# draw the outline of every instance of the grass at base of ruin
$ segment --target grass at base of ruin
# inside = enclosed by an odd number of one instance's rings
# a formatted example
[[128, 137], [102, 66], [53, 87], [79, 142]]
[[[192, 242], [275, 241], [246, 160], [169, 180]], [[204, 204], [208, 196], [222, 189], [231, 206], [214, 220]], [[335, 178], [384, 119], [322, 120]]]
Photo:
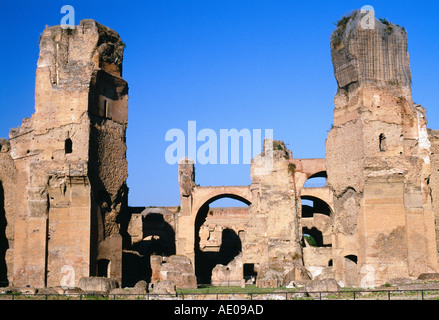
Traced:
[[195, 289], [177, 289], [177, 294], [214, 294], [219, 293], [217, 294], [232, 293], [273, 293], [288, 292], [292, 292], [299, 291], [301, 288], [288, 288], [284, 287], [274, 288], [260, 288], [256, 286], [252, 285], [253, 286], [247, 286], [243, 288], [240, 286], [217, 286], [203, 285]]
[[[193, 293], [196, 294], [213, 293], [215, 294], [226, 293], [282, 293], [289, 292], [293, 293], [302, 292], [306, 292], [306, 288], [302, 287], [289, 288], [285, 287], [265, 288], [258, 287], [255, 285], [247, 285], [243, 288], [240, 286], [221, 286], [203, 285], [199, 285], [198, 289], [177, 289], [177, 294], [189, 294]], [[350, 287], [344, 287], [340, 289], [342, 293], [348, 292], [361, 290], [362, 289]], [[364, 291], [368, 291], [365, 288]]]

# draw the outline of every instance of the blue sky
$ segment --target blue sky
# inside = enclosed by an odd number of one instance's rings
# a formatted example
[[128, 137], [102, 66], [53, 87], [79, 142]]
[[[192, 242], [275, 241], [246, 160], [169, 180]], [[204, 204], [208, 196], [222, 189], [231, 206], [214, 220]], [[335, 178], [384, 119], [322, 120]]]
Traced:
[[[11, 128], [20, 126], [22, 118], [31, 116], [34, 112], [34, 89], [39, 36], [46, 26], [58, 25], [64, 15], [59, 12], [63, 5], [72, 5], [75, 10], [75, 25], [82, 19], [91, 18], [117, 31], [127, 46], [125, 51], [123, 76], [129, 83], [129, 122], [127, 134], [129, 175], [129, 203], [133, 206], [179, 205], [177, 165], [169, 165], [165, 160], [165, 152], [170, 143], [164, 140], [168, 129], [177, 128], [187, 132], [188, 121], [196, 121], [198, 129], [209, 128], [219, 133], [219, 129], [273, 129], [274, 138], [283, 140], [293, 152], [294, 158], [319, 158], [325, 155], [324, 145], [328, 131], [333, 121], [333, 99], [336, 92], [336, 84], [330, 57], [329, 40], [335, 21], [348, 12], [366, 5], [374, 6], [377, 17], [383, 17], [407, 28], [413, 84], [413, 99], [427, 109], [429, 128], [439, 129], [439, 86], [437, 80], [439, 68], [439, 48], [438, 1], [307, 1], [275, 0], [196, 0], [90, 1], [3, 1], [0, 10], [2, 78], [0, 89], [0, 137], [7, 137]], [[246, 185], [251, 183], [249, 165], [196, 165], [196, 182], [201, 185]]]

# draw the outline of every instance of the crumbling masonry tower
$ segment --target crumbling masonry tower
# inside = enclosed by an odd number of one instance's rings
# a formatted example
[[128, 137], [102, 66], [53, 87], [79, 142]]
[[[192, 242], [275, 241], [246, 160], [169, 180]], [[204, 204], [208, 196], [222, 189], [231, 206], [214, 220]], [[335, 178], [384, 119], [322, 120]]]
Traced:
[[[358, 256], [358, 280], [364, 286], [382, 283], [393, 277], [416, 277], [421, 273], [432, 272], [438, 269], [435, 228], [435, 221], [432, 204], [430, 177], [432, 172], [430, 144], [425, 109], [413, 102], [411, 94], [411, 76], [407, 46], [407, 35], [404, 29], [383, 19], [375, 21], [374, 29], [363, 28], [361, 24], [364, 15], [357, 11], [347, 19], [342, 20], [331, 38], [331, 54], [338, 87], [334, 102], [334, 126], [329, 133], [326, 144], [326, 164], [328, 183], [334, 194], [334, 222], [335, 246], [350, 254]], [[334, 260], [335, 265], [341, 261]]]
[[[124, 44], [116, 32], [91, 20], [84, 20], [73, 29], [64, 29], [60, 26], [45, 28], [40, 40], [40, 53], [37, 65], [35, 95], [35, 114], [30, 118], [24, 119], [21, 127], [12, 130], [10, 134], [10, 166], [15, 167], [14, 180], [10, 186], [15, 182], [15, 200], [7, 211], [8, 228], [7, 235], [10, 244], [7, 255], [8, 278], [17, 286], [59, 286], [65, 274], [61, 270], [74, 270], [76, 282], [82, 277], [102, 273], [116, 279], [121, 280], [121, 255], [122, 243], [117, 218], [127, 208], [127, 169], [125, 136], [127, 125], [127, 101], [128, 85], [121, 77]], [[2, 186], [6, 190], [9, 186]]]

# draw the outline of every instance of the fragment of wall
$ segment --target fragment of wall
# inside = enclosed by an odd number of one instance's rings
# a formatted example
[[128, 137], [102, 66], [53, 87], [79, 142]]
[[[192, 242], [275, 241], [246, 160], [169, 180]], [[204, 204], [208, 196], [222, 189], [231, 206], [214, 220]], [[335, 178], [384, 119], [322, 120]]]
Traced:
[[14, 242], [14, 230], [15, 208], [15, 195], [17, 174], [15, 165], [10, 155], [10, 143], [5, 139], [0, 139], [0, 269], [2, 269], [2, 273], [0, 275], [0, 281], [1, 285], [7, 285], [12, 280], [13, 266]]
[[[431, 193], [432, 203], [434, 213], [435, 221], [435, 227], [437, 248], [439, 248], [439, 130], [429, 130], [429, 139], [431, 143], [431, 175], [429, 178], [429, 185], [431, 189]], [[439, 250], [438, 252], [438, 260], [439, 258]]]

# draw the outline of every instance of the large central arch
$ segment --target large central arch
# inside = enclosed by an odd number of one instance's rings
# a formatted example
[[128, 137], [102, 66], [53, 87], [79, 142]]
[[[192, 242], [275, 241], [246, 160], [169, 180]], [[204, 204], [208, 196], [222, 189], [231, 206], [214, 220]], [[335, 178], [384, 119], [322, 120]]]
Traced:
[[200, 233], [202, 225], [206, 222], [208, 214], [210, 211], [210, 204], [220, 199], [228, 198], [237, 200], [247, 205], [252, 204], [247, 193], [249, 187], [202, 187], [194, 193], [197, 197], [194, 202], [193, 213], [195, 214], [194, 245], [195, 271], [198, 283], [202, 283], [207, 284], [211, 282], [211, 276], [213, 268], [218, 264], [227, 265], [236, 256], [242, 251], [242, 244], [239, 235], [239, 230], [234, 230], [231, 226], [225, 225], [221, 229], [220, 246], [219, 250], [214, 252], [204, 251], [200, 245]]
[[[197, 250], [199, 254], [198, 240], [199, 242], [198, 233], [201, 225], [206, 217], [209, 206], [214, 201], [224, 198], [229, 198], [241, 201], [245, 204], [251, 205], [252, 201], [250, 186], [194, 186], [190, 195], [188, 201], [182, 201], [181, 211], [178, 219], [177, 230], [177, 254], [189, 257], [194, 265], [196, 265], [195, 257]], [[233, 239], [236, 235], [229, 231], [226, 235], [229, 239]]]

